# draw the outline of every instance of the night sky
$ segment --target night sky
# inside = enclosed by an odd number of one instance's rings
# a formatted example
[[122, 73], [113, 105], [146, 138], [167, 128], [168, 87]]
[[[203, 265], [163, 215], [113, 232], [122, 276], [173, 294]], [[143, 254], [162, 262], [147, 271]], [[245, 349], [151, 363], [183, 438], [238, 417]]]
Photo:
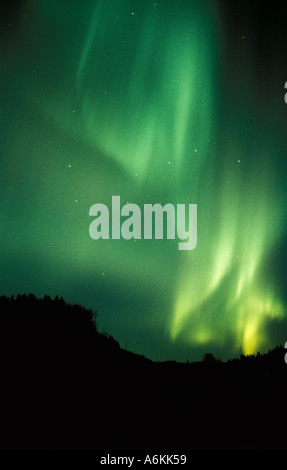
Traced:
[[[1, 2], [0, 149], [0, 295], [8, 295], [33, 292], [37, 297], [61, 295], [67, 302], [78, 303], [98, 311], [98, 326], [119, 340], [121, 346], [155, 360], [199, 361], [203, 353], [211, 352], [225, 360], [243, 353], [263, 352], [287, 340], [286, 240], [287, 106], [284, 99], [287, 76], [287, 37], [283, 2], [216, 0], [29, 0]], [[92, 240], [89, 235], [89, 208], [96, 203], [102, 203], [111, 208], [112, 195], [120, 195], [122, 203], [148, 204], [198, 204], [198, 246], [192, 251], [178, 251], [178, 240]]]

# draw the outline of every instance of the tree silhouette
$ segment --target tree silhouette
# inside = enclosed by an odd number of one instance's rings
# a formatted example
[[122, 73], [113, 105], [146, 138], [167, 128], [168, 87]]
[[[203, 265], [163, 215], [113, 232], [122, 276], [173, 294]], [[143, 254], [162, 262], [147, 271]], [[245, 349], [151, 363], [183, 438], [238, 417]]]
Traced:
[[210, 353], [205, 353], [202, 358], [202, 362], [206, 364], [215, 364], [221, 362], [221, 359], [217, 358], [211, 353], [209, 352]]

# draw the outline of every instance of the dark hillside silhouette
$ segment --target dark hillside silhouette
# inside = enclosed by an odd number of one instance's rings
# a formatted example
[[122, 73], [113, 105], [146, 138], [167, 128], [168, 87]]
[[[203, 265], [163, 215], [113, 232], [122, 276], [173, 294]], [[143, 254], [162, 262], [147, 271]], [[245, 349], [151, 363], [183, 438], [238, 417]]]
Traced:
[[223, 362], [217, 360], [208, 352], [202, 362], [185, 364], [172, 361], [157, 363], [120, 348], [119, 343], [110, 336], [97, 330], [95, 313], [78, 305], [69, 305], [61, 298], [52, 299], [46, 296], [41, 300], [31, 294], [9, 298], [0, 296], [0, 351], [1, 355], [0, 424], [0, 449], [93, 449], [107, 451], [114, 449], [166, 449], [286, 449], [285, 429], [287, 416], [285, 400], [287, 380], [287, 365], [284, 361], [285, 350], [281, 345], [270, 352]]

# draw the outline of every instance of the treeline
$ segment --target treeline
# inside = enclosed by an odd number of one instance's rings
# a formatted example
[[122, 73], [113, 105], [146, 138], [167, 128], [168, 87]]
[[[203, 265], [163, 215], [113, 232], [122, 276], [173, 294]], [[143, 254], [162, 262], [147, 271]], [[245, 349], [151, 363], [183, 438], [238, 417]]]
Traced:
[[267, 353], [262, 353], [258, 352], [255, 354], [251, 354], [245, 355], [241, 354], [239, 358], [228, 359], [228, 363], [235, 364], [239, 363], [250, 364], [261, 364], [271, 362], [269, 363], [284, 364], [284, 356], [286, 351], [282, 345], [276, 347], [273, 349], [269, 349]]
[[54, 299], [46, 295], [42, 298], [37, 298], [34, 294], [31, 293], [9, 297], [0, 296], [0, 338], [2, 335], [2, 341], [7, 342], [7, 337], [14, 338], [21, 336], [24, 341], [25, 339], [42, 341], [45, 339], [53, 341], [74, 342], [84, 341], [86, 345], [90, 343], [107, 343], [115, 348], [119, 348], [119, 343], [110, 335], [105, 332], [99, 332], [96, 321], [97, 313], [78, 304], [69, 304], [61, 297], [56, 296]]
[[[255, 354], [240, 354], [239, 358], [232, 358], [227, 360], [227, 364], [234, 366], [258, 367], [271, 365], [276, 368], [286, 365], [284, 359], [286, 352], [287, 352], [282, 345], [278, 345], [274, 348], [267, 351], [269, 352], [263, 353], [258, 352]], [[213, 365], [222, 364], [221, 358], [215, 357], [210, 351], [202, 356], [202, 363], [208, 365]]]
[[[22, 342], [37, 342], [41, 344], [52, 342], [54, 346], [58, 343], [62, 344], [75, 343], [86, 348], [106, 345], [108, 349], [120, 350], [120, 346], [118, 341], [105, 331], [99, 332], [97, 324], [97, 312], [77, 304], [67, 303], [63, 298], [56, 295], [54, 299], [47, 295], [42, 298], [37, 298], [34, 294], [30, 293], [9, 297], [0, 295], [0, 338], [2, 345], [12, 340], [17, 340], [17, 349]], [[284, 358], [286, 352], [282, 346], [278, 346], [266, 353], [257, 352], [256, 354], [246, 355], [241, 354], [239, 358], [228, 359], [227, 363], [232, 366], [259, 367], [269, 365], [276, 368], [285, 365]], [[222, 360], [214, 356], [210, 351], [202, 356], [202, 363], [210, 366], [223, 364]]]

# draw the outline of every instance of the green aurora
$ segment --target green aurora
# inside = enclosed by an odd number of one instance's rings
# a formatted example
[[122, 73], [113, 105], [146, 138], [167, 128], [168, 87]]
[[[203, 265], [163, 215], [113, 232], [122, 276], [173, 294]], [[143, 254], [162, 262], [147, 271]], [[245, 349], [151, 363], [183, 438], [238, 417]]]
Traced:
[[[224, 359], [241, 353], [263, 351], [287, 340], [285, 276], [286, 252], [286, 105], [284, 101], [284, 73], [282, 59], [276, 48], [279, 39], [274, 36], [274, 60], [258, 52], [258, 43], [252, 25], [244, 23], [231, 28], [224, 11], [228, 1], [186, 0], [88, 0], [84, 3], [77, 0], [27, 0], [15, 29], [2, 42], [0, 215], [1, 219], [1, 294], [27, 293], [56, 295], [98, 310], [98, 324], [130, 349], [153, 359], [197, 360], [209, 349]], [[145, 203], [198, 204], [198, 243], [195, 251], [177, 251], [177, 240], [92, 240], [89, 236], [89, 207], [98, 202], [111, 207], [111, 195], [120, 195], [122, 203], [132, 202], [141, 206]]]

